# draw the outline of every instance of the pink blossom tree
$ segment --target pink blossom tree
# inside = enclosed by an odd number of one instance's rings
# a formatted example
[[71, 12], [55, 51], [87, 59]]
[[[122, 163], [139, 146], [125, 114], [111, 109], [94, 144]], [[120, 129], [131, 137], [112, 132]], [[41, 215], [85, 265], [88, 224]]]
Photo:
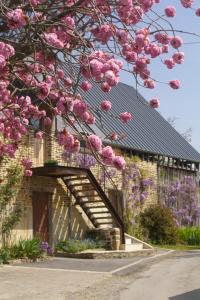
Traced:
[[[52, 122], [54, 117], [61, 116], [67, 127], [72, 127], [75, 134], [71, 133], [66, 129], [59, 133], [57, 138], [60, 145], [67, 151], [71, 153], [80, 152], [80, 139], [84, 139], [98, 161], [112, 165], [119, 169], [124, 169], [125, 163], [123, 158], [115, 155], [111, 148], [104, 148], [101, 138], [88, 133], [84, 124], [90, 125], [96, 123], [94, 112], [85, 101], [85, 95], [92, 87], [94, 82], [98, 83], [105, 94], [105, 99], [97, 109], [108, 113], [112, 105], [109, 100], [109, 91], [118, 84], [121, 70], [131, 72], [136, 80], [136, 84], [152, 90], [157, 84], [156, 75], [150, 73], [149, 66], [152, 60], [159, 59], [163, 62], [164, 67], [171, 69], [184, 62], [184, 53], [180, 50], [183, 43], [181, 32], [172, 27], [170, 19], [176, 17], [176, 8], [168, 5], [160, 16], [156, 11], [162, 0], [51, 0], [5, 0], [0, 2], [0, 137], [0, 156], [8, 155], [13, 158], [23, 137], [28, 134], [31, 119], [38, 120], [43, 123], [43, 130], [36, 133], [36, 138], [41, 139]], [[195, 0], [178, 0], [185, 9], [195, 9], [196, 16], [200, 16], [200, 8], [195, 7]], [[133, 121], [131, 112], [123, 112], [117, 117], [124, 123]], [[181, 84], [178, 79], [171, 78], [168, 83], [169, 87], [175, 90], [180, 88]], [[23, 161], [27, 176], [32, 175], [29, 169], [30, 163], [27, 159]], [[150, 100], [150, 106], [156, 109], [159, 105], [159, 99], [155, 98]], [[117, 133], [110, 133], [110, 138], [116, 140], [118, 137]], [[69, 73], [72, 69], [76, 70], [76, 77], [72, 77]], [[69, 67], [67, 73], [64, 68], [62, 62]]]

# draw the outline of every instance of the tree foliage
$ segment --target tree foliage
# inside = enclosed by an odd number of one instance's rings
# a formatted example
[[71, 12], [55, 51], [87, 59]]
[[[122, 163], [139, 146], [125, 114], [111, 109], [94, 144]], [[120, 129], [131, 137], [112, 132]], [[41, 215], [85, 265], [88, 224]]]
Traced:
[[[27, 134], [32, 124], [30, 120], [36, 120], [43, 124], [42, 130], [38, 130], [36, 137], [40, 140], [51, 124], [54, 117], [61, 116], [66, 126], [64, 130], [58, 133], [58, 142], [70, 153], [79, 152], [80, 146], [80, 138], [84, 139], [98, 161], [108, 165], [112, 165], [121, 170], [126, 166], [123, 158], [115, 154], [110, 146], [104, 148], [100, 137], [91, 133], [86, 125], [93, 125], [102, 113], [108, 113], [112, 106], [109, 99], [104, 101], [97, 107], [89, 107], [85, 100], [85, 94], [91, 89], [94, 82], [99, 84], [103, 92], [107, 93], [118, 84], [121, 70], [133, 73], [136, 84], [152, 90], [159, 81], [150, 71], [151, 60], [158, 59], [166, 67], [170, 69], [184, 62], [184, 53], [180, 50], [183, 43], [181, 35], [186, 32], [174, 29], [169, 19], [176, 16], [176, 8], [168, 5], [160, 15], [158, 11], [162, 1], [158, 0], [50, 0], [0, 0], [0, 103], [0, 132], [2, 138], [0, 144], [0, 156], [6, 153], [13, 158], [23, 136]], [[196, 2], [192, 0], [177, 0], [185, 9], [196, 8], [196, 15], [200, 16], [200, 9], [192, 6]], [[117, 118], [124, 123], [131, 121], [133, 112], [122, 112]], [[181, 87], [180, 80], [171, 78], [166, 84], [171, 88], [176, 90]], [[157, 108], [160, 100], [154, 97], [149, 103], [152, 108]], [[117, 133], [107, 132], [106, 139], [117, 140]], [[27, 165], [27, 161], [23, 162], [28, 177], [32, 174]], [[74, 132], [69, 131], [70, 126]]]

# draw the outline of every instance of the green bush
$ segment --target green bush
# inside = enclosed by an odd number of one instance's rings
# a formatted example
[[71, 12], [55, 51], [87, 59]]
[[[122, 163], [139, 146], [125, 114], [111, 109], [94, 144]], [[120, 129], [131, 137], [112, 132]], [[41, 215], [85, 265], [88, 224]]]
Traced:
[[4, 249], [0, 249], [0, 264], [8, 264], [10, 259], [10, 250], [7, 248], [2, 248]]
[[157, 205], [152, 205], [144, 210], [144, 212], [140, 214], [140, 224], [143, 230], [148, 233], [148, 239], [154, 244], [176, 244], [177, 240], [178, 240], [177, 227], [172, 211], [168, 208], [163, 205], [159, 204], [155, 204]]
[[81, 252], [85, 250], [90, 249], [104, 248], [104, 243], [100, 241], [96, 241], [88, 239], [82, 240], [75, 240], [71, 239], [73, 240], [62, 241], [58, 242], [55, 247], [55, 250], [58, 251], [69, 253], [76, 253]]
[[41, 257], [43, 252], [40, 246], [40, 240], [36, 239], [30, 239], [26, 240], [21, 240], [15, 245], [11, 246], [10, 250], [10, 254], [11, 258], [15, 259], [26, 258], [34, 260], [37, 258]]
[[200, 228], [198, 227], [182, 227], [178, 229], [178, 235], [180, 242], [182, 242], [188, 245], [199, 245], [200, 247]]
[[57, 166], [59, 164], [57, 160], [52, 160], [54, 159], [50, 160], [49, 160], [44, 163], [44, 166]]

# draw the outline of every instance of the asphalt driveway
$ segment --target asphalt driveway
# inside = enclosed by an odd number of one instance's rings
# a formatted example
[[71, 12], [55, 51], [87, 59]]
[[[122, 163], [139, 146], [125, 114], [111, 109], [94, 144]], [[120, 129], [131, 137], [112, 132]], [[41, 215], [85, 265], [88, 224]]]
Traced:
[[200, 300], [200, 252], [196, 251], [191, 251], [187, 252], [171, 252], [164, 256], [162, 252], [155, 258], [145, 258], [102, 260], [87, 260], [58, 258], [42, 263], [18, 265], [19, 266], [6, 266], [0, 267], [0, 300], [44, 300], [48, 299], [53, 300], [143, 300]]

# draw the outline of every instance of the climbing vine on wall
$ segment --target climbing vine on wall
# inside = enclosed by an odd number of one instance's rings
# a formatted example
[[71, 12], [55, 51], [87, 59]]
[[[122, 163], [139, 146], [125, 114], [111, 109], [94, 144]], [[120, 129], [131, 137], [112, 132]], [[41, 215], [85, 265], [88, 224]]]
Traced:
[[[21, 166], [17, 162], [8, 167], [5, 174], [2, 178], [0, 182], [0, 241], [2, 241], [2, 245], [4, 246], [8, 243], [10, 236], [11, 231], [15, 224], [19, 222], [23, 211], [22, 207], [19, 203], [15, 204], [16, 197], [18, 193], [20, 188], [23, 175], [23, 171]], [[1, 161], [1, 164], [8, 163], [5, 158], [4, 161]]]
[[200, 218], [200, 206], [198, 202], [198, 192], [199, 194], [198, 185], [196, 179], [192, 176], [183, 176], [182, 178], [174, 180], [163, 186], [163, 200], [167, 207], [171, 208], [174, 214], [175, 220], [176, 218], [177, 225], [182, 226], [192, 226], [197, 225], [197, 223]]
[[123, 187], [125, 203], [125, 214], [124, 214], [126, 230], [129, 234], [134, 234], [140, 237], [139, 228], [138, 229], [137, 219], [145, 204], [154, 186], [154, 183], [147, 169], [140, 166], [140, 160], [138, 157], [126, 158], [126, 167], [124, 171], [123, 182]]

